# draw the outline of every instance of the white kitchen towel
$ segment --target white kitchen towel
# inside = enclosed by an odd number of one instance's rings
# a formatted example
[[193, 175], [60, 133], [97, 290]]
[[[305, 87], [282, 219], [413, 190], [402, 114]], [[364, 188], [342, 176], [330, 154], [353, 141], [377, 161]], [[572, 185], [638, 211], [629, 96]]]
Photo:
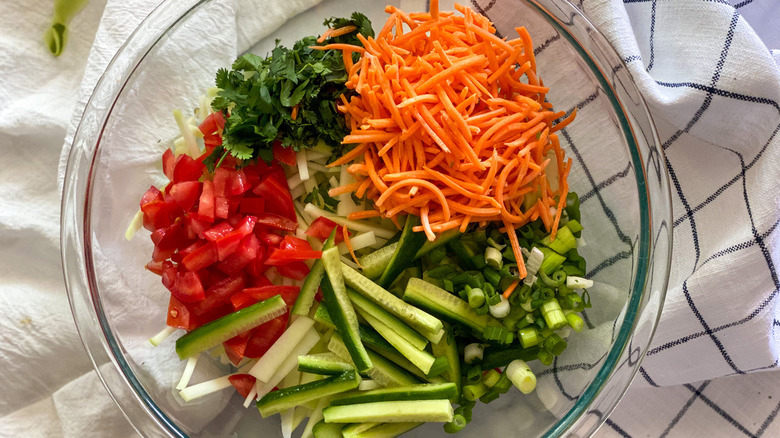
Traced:
[[[769, 430], [778, 410], [769, 409], [764, 418], [745, 416], [758, 424], [754, 427], [736, 418], [741, 406], [717, 404], [704, 392], [735, 379], [689, 384], [726, 375], [776, 367], [778, 357], [776, 300], [778, 281], [775, 266], [779, 259], [776, 227], [780, 210], [777, 192], [780, 147], [776, 135], [780, 127], [780, 75], [769, 51], [738, 12], [752, 11], [767, 22], [780, 15], [776, 2], [681, 0], [587, 0], [578, 5], [615, 45], [651, 107], [667, 155], [673, 184], [675, 254], [669, 292], [661, 324], [637, 385], [680, 385], [662, 395], [662, 389], [631, 389], [625, 411], [620, 409], [604, 434], [698, 436], [706, 430], [711, 436], [735, 436], [716, 422], [684, 421], [703, 403], [719, 418], [737, 419], [736, 432], [756, 437]], [[108, 2], [93, 0], [72, 23], [71, 40], [62, 58], [50, 58], [39, 39], [47, 25], [49, 1], [20, 3], [0, 2], [0, 148], [7, 153], [0, 155], [0, 312], [0, 436], [128, 436], [133, 433], [98, 383], [76, 337], [61, 282], [57, 237], [59, 192], [53, 171], [71, 113], [76, 121], [90, 91], [117, 48], [158, 1]], [[500, 22], [501, 7], [511, 7], [511, 0], [472, 0], [471, 6]], [[651, 433], [638, 418], [661, 417], [671, 427]], [[608, 190], [622, 172], [595, 182], [594, 191]], [[695, 404], [682, 402], [677, 410], [669, 410], [666, 400], [684, 399], [686, 394]], [[557, 42], [537, 41], [539, 51]], [[305, 7], [306, 3], [287, 2], [293, 7]], [[70, 123], [67, 148], [75, 125]], [[587, 111], [588, 100], [577, 106]], [[655, 403], [641, 403], [654, 396]]]

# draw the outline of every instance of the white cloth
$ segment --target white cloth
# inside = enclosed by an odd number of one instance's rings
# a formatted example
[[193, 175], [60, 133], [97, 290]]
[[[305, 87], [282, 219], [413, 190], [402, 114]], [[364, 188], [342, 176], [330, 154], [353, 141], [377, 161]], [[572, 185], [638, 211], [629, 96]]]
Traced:
[[[760, 38], [731, 5], [718, 1], [594, 0], [582, 2], [581, 7], [617, 48], [651, 107], [673, 174], [675, 252], [668, 296], [659, 330], [635, 385], [599, 434], [606, 436], [691, 436], [780, 435], [780, 424], [774, 420], [779, 408], [778, 372], [707, 380], [778, 365], [776, 297], [778, 282], [775, 265], [780, 259], [776, 228], [780, 212], [780, 199], [775, 193], [780, 150], [776, 134], [780, 126], [780, 71]], [[72, 22], [71, 39], [61, 59], [49, 56], [39, 38], [48, 24], [49, 2], [38, 0], [22, 4], [0, 2], [0, 112], [0, 220], [0, 395], [0, 436], [65, 437], [131, 436], [135, 434], [100, 385], [74, 331], [61, 278], [58, 236], [59, 190], [54, 170], [58, 163], [63, 137], [71, 141], [74, 123], [97, 79], [124, 39], [158, 2], [154, 0], [128, 2], [94, 0]], [[760, 25], [759, 34], [772, 48], [779, 49], [777, 23], [780, 12], [777, 3], [745, 0], [733, 4]], [[505, 1], [474, 0], [471, 5], [491, 16], [500, 13]], [[314, 2], [303, 0], [287, 2], [281, 16], [288, 16]], [[259, 35], [251, 33], [236, 37], [236, 48], [243, 47]], [[682, 385], [653, 389], [649, 385]]]

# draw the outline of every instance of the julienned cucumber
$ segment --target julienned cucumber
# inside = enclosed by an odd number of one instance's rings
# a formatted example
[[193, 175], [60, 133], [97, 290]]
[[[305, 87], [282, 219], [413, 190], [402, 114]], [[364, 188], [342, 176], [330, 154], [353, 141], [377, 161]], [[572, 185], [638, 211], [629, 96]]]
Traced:
[[[322, 261], [318, 259], [313, 264], [309, 274], [306, 277], [291, 312], [292, 315], [307, 316], [314, 301], [316, 293], [325, 274], [325, 270]], [[336, 227], [325, 242], [323, 247], [323, 251], [330, 249], [334, 246]]]
[[427, 346], [428, 340], [395, 316], [385, 310], [380, 306], [351, 289], [347, 288], [347, 294], [358, 312], [365, 312], [380, 321], [417, 348], [421, 350]]
[[353, 394], [340, 397], [331, 401], [331, 406], [387, 401], [403, 401], [428, 400], [449, 399], [455, 395], [457, 390], [454, 383], [449, 382], [438, 384], [426, 384], [404, 387], [385, 388], [360, 392]]
[[364, 372], [372, 368], [372, 363], [360, 339], [358, 319], [347, 293], [343, 278], [340, 258], [338, 248], [332, 248], [323, 252], [321, 260], [327, 275], [323, 279], [321, 287], [325, 304], [329, 314], [342, 338], [358, 371]]
[[237, 311], [206, 324], [184, 335], [176, 341], [176, 352], [180, 359], [186, 359], [220, 344], [232, 338], [241, 333], [259, 326], [266, 322], [285, 314], [287, 307], [280, 294], [266, 300]]
[[[412, 375], [398, 367], [390, 361], [378, 354], [368, 350], [368, 354], [372, 362], [373, 366], [366, 374], [381, 385], [386, 387], [399, 386], [409, 386], [422, 383]], [[328, 345], [328, 349], [343, 359], [351, 362], [351, 359], [342, 339], [337, 333], [334, 333]]]
[[[381, 277], [397, 249], [399, 244], [398, 241], [387, 245], [373, 252], [361, 257], [360, 262], [362, 269], [363, 275], [370, 279], [375, 280]], [[413, 257], [414, 261], [436, 248], [449, 242], [463, 234], [456, 229], [452, 229], [439, 234], [435, 241], [425, 241], [422, 246]]]
[[282, 411], [317, 399], [357, 388], [361, 380], [359, 375], [356, 371], [352, 370], [336, 376], [300, 385], [293, 386], [270, 392], [257, 402], [257, 407], [262, 417], [264, 418]]
[[306, 355], [298, 356], [298, 371], [314, 374], [325, 375], [338, 375], [351, 370], [356, 369], [352, 365], [342, 360], [333, 353], [321, 353], [323, 354]]
[[[362, 434], [373, 428], [378, 426], [383, 423], [351, 423], [353, 424], [346, 425], [341, 431], [343, 438], [356, 438], [362, 436]], [[339, 424], [337, 423], [329, 423], [332, 424]]]
[[342, 431], [344, 424], [334, 423], [325, 423], [323, 419], [313, 426], [312, 431], [314, 438], [343, 438]]
[[345, 283], [359, 293], [377, 304], [411, 326], [432, 342], [438, 342], [443, 334], [443, 325], [441, 321], [424, 311], [405, 302], [348, 266], [342, 263], [342, 270]]
[[421, 279], [415, 278], [411, 278], [408, 283], [403, 297], [405, 301], [409, 302], [441, 317], [464, 325], [470, 328], [476, 334], [481, 337], [484, 330], [487, 326], [490, 319], [487, 315], [479, 315], [474, 310], [467, 302], [444, 290]]
[[382, 287], [387, 288], [413, 260], [413, 257], [426, 241], [426, 237], [424, 233], [414, 233], [413, 227], [419, 225], [420, 219], [416, 216], [412, 215], [408, 215], [396, 249], [378, 281], [376, 282]]
[[400, 422], [451, 422], [453, 417], [453, 409], [448, 399], [435, 400], [395, 401], [365, 403], [337, 406], [331, 406], [323, 410], [323, 416], [326, 423], [334, 423], [379, 422], [385, 423]]
[[[424, 424], [419, 422], [404, 422], [400, 423], [385, 423], [371, 428], [361, 433], [354, 436], [354, 438], [393, 438], [398, 436]], [[339, 423], [325, 423], [332, 425], [336, 425]]]
[[460, 365], [460, 359], [454, 333], [449, 325], [445, 324], [446, 334], [439, 343], [432, 345], [432, 354], [437, 357], [446, 357], [450, 368], [441, 375], [450, 382], [453, 382], [456, 386], [455, 396], [449, 399], [454, 402], [460, 399], [461, 389], [462, 383]]

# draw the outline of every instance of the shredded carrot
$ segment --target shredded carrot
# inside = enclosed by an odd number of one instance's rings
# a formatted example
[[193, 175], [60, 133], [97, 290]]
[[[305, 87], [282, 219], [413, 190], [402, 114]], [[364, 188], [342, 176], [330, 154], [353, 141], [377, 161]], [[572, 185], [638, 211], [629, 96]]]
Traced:
[[291, 113], [291, 118], [292, 120], [296, 120], [299, 109], [300, 104], [297, 104], [292, 108]]
[[[501, 223], [508, 235], [522, 278], [526, 273], [518, 240], [513, 230], [540, 217], [554, 237], [568, 190], [567, 178], [572, 162], [566, 161], [555, 132], [571, 123], [577, 113], [555, 112], [545, 98], [549, 90], [538, 75], [530, 36], [525, 28], [517, 28], [518, 37], [510, 40], [498, 37], [487, 17], [461, 5], [454, 5], [457, 12], [439, 11], [438, 0], [431, 0], [430, 12], [408, 14], [392, 5], [386, 8], [389, 18], [375, 38], [356, 35], [364, 47], [336, 43], [314, 47], [319, 50], [342, 49], [349, 78], [345, 86], [354, 91], [349, 98], [342, 96], [336, 109], [345, 114], [350, 131], [341, 143], [357, 145], [328, 167], [355, 163], [346, 168], [356, 182], [330, 190], [334, 195], [358, 190], [374, 202], [375, 210], [351, 213], [349, 219], [385, 217], [397, 224], [398, 214], [413, 214], [421, 217], [421, 224], [413, 228], [433, 240], [438, 232], [458, 228], [464, 231], [471, 224]], [[547, 184], [547, 163], [556, 159], [558, 189], [554, 191]], [[326, 31], [321, 41], [355, 29], [342, 28]], [[531, 193], [537, 201], [530, 205], [522, 200]], [[505, 293], [508, 297], [516, 287], [517, 281]], [[354, 52], [361, 57], [352, 63]], [[553, 217], [550, 207], [557, 207]]]
[[507, 288], [504, 292], [503, 295], [504, 298], [507, 299], [510, 297], [518, 285], [520, 280], [514, 280]]
[[342, 231], [344, 242], [347, 247], [350, 254], [354, 261], [358, 266], [362, 268], [360, 264], [350, 240], [349, 232], [346, 226], [344, 226], [343, 228], [342, 226]]

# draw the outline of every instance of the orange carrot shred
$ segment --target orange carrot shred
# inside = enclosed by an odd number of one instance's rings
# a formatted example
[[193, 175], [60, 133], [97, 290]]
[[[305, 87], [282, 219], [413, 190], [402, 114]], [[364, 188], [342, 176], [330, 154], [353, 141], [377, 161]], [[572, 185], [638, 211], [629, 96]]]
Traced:
[[344, 242], [347, 247], [350, 254], [354, 261], [358, 265], [361, 269], [362, 267], [357, 257], [353, 247], [350, 240], [350, 234], [346, 226], [342, 227], [342, 231]]

